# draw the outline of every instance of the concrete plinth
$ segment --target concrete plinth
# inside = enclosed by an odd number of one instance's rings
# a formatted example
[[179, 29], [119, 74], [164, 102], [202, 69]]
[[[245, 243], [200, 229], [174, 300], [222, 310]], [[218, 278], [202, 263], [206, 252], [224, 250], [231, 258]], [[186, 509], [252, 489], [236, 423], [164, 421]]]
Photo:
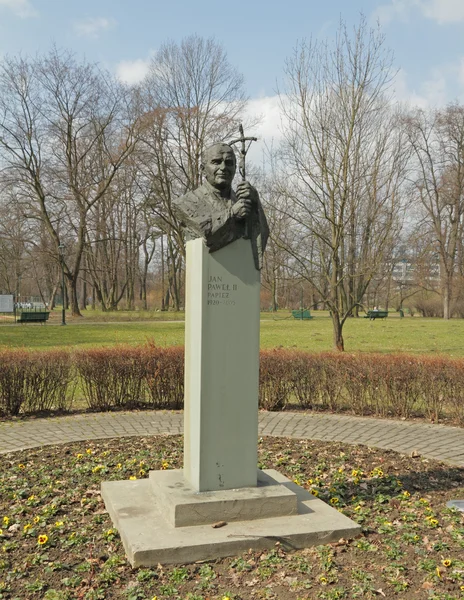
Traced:
[[174, 527], [205, 525], [212, 524], [225, 519], [229, 522], [250, 520], [293, 515], [298, 514], [296, 494], [264, 472], [259, 470], [257, 477], [258, 483], [257, 487], [253, 487], [197, 493], [185, 479], [182, 470], [167, 470], [165, 471], [150, 471], [149, 478], [152, 484], [152, 491], [156, 498], [163, 515], [170, 525]]
[[250, 240], [240, 239], [210, 255], [202, 239], [187, 242], [186, 287], [185, 369], [184, 445], [184, 477], [198, 492], [256, 486], [258, 423], [259, 340], [260, 276], [254, 265]]
[[113, 522], [120, 533], [127, 556], [132, 566], [154, 566], [158, 564], [182, 564], [240, 554], [251, 548], [256, 550], [270, 548], [278, 541], [287, 549], [297, 549], [336, 541], [341, 538], [350, 538], [360, 533], [360, 526], [274, 470], [268, 470], [263, 473], [296, 496], [298, 515], [258, 518], [246, 521], [229, 522], [225, 513], [222, 519], [228, 523], [221, 528], [214, 528], [210, 524], [184, 527], [173, 527], [165, 517], [165, 503], [154, 494], [152, 482], [148, 479], [132, 481], [103, 482], [102, 495]]

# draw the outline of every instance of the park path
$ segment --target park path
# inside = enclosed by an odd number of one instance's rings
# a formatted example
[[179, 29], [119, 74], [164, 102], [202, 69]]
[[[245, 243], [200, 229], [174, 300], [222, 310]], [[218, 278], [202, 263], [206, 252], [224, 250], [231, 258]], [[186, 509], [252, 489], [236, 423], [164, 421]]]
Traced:
[[[335, 441], [393, 450], [405, 454], [416, 452], [424, 457], [440, 460], [450, 464], [464, 467], [464, 429], [421, 422], [398, 421], [318, 413], [270, 412], [259, 411], [259, 435]], [[183, 430], [183, 411], [131, 411], [73, 415], [50, 418], [0, 422], [0, 454], [48, 445], [61, 444], [77, 441], [120, 437], [182, 434]]]

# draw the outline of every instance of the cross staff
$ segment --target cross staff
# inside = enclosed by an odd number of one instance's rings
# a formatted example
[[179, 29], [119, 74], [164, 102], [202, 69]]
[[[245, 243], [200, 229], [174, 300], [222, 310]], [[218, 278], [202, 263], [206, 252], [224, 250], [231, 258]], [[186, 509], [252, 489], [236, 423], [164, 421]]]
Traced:
[[[239, 163], [239, 172], [242, 177], [242, 181], [246, 181], [245, 158], [247, 153], [253, 141], [257, 141], [257, 137], [245, 137], [244, 134], [243, 125], [240, 123], [239, 128], [240, 137], [232, 141], [228, 144], [232, 145], [240, 142], [241, 144]], [[248, 140], [249, 142], [248, 146], [245, 145]]]
[[[245, 239], [250, 239], [251, 241], [253, 256], [256, 268], [261, 271], [263, 260], [262, 239], [260, 217], [261, 206], [258, 198], [257, 205], [247, 219], [245, 231]], [[257, 141], [257, 137], [245, 137], [242, 123], [239, 127], [240, 137], [228, 143], [232, 145], [240, 142], [241, 145], [239, 163], [239, 172], [242, 178], [242, 181], [246, 181], [245, 157], [253, 141]], [[246, 142], [249, 142], [247, 147]]]

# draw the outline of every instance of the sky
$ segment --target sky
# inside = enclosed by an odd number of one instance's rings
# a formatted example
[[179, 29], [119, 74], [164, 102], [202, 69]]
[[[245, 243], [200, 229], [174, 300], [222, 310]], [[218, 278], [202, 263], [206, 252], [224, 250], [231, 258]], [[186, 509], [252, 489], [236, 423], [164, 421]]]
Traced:
[[373, 26], [379, 22], [386, 39], [385, 44], [394, 54], [394, 66], [398, 71], [394, 86], [397, 99], [425, 108], [443, 106], [452, 101], [464, 102], [464, 0], [237, 0], [228, 3], [215, 0], [51, 0], [0, 0], [0, 56], [21, 54], [32, 55], [45, 52], [54, 44], [100, 64], [128, 83], [136, 83], [145, 75], [148, 62], [162, 44], [170, 40], [178, 41], [191, 34], [215, 38], [225, 49], [230, 62], [245, 78], [245, 87], [250, 100], [250, 111], [262, 115], [262, 121], [256, 134], [269, 141], [271, 137], [278, 139], [279, 116], [277, 90], [282, 83], [285, 62], [299, 41], [306, 39], [334, 39], [341, 17], [350, 28], [358, 23], [362, 13]]

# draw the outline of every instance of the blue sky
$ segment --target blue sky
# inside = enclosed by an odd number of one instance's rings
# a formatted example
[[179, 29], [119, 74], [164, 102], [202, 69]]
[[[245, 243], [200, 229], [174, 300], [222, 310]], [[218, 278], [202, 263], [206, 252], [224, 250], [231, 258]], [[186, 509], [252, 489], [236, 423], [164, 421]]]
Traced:
[[357, 23], [362, 12], [371, 23], [379, 20], [386, 37], [386, 44], [394, 53], [396, 67], [399, 71], [395, 87], [398, 98], [422, 106], [440, 106], [455, 100], [464, 103], [464, 0], [251, 0], [236, 0], [228, 3], [215, 0], [67, 0], [0, 0], [0, 55], [33, 54], [46, 51], [53, 44], [70, 49], [108, 68], [127, 81], [134, 82], [144, 75], [147, 62], [160, 45], [169, 39], [178, 40], [194, 32], [205, 37], [214, 36], [226, 49], [230, 61], [245, 77], [246, 88], [253, 107], [268, 115], [267, 130], [274, 128], [276, 115], [276, 81], [281, 80], [285, 58], [289, 56], [297, 41], [308, 37], [325, 38], [334, 36], [341, 16], [350, 25]]

